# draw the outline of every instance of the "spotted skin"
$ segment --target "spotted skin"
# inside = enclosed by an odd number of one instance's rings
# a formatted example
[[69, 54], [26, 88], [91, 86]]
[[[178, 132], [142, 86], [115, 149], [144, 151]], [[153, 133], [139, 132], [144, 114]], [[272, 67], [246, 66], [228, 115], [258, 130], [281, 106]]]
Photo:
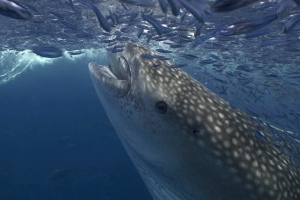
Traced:
[[[190, 76], [178, 68], [173, 68], [170, 60], [144, 59], [145, 55], [156, 55], [155, 51], [135, 43], [129, 43], [124, 46], [124, 51], [113, 54], [108, 52], [109, 68], [92, 63], [89, 68], [98, 96], [108, 116], [127, 152], [155, 200], [296, 200], [300, 199], [300, 167], [291, 162], [288, 155], [281, 153], [274, 144], [266, 126], [259, 126], [249, 117], [241, 111], [231, 108], [227, 102], [220, 98]], [[112, 71], [109, 75], [104, 71]]]

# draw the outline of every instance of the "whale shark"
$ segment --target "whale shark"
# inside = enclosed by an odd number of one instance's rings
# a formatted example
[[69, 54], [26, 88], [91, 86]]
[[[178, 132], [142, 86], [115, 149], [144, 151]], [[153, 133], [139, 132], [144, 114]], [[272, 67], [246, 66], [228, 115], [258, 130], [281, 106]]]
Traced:
[[107, 52], [108, 65], [100, 65], [94, 62], [89, 63], [89, 70], [98, 96], [103, 107], [119, 138], [154, 200], [300, 200], [300, 166], [291, 160], [289, 155], [282, 152], [275, 143], [268, 127], [259, 124], [241, 110], [231, 107], [229, 103], [215, 94], [191, 76], [179, 68], [175, 68], [171, 61], [167, 59], [160, 59], [158, 52], [137, 43], [125, 43], [123, 51], [113, 53]]

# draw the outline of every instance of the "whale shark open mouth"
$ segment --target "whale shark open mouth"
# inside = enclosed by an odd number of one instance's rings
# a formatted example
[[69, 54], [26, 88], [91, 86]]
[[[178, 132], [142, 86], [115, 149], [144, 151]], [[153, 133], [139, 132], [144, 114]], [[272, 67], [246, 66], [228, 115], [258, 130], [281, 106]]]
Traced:
[[94, 82], [102, 85], [110, 90], [114, 91], [113, 93], [118, 97], [123, 97], [127, 95], [130, 90], [131, 86], [131, 77], [130, 68], [125, 58], [121, 56], [117, 60], [117, 57], [113, 58], [113, 61], [110, 60], [110, 62], [108, 66], [98, 64], [93, 62], [89, 63], [89, 70]]

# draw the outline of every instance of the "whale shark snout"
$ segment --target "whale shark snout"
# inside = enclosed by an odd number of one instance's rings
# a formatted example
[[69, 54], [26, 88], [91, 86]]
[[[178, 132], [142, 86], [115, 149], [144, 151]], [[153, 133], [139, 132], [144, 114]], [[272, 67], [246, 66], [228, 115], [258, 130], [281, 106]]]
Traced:
[[116, 132], [128, 154], [144, 181], [154, 200], [300, 200], [300, 167], [293, 164], [287, 155], [281, 153], [274, 144], [267, 128], [253, 123], [252, 119], [241, 111], [231, 108], [229, 104], [183, 71], [175, 68], [169, 60], [159, 59], [156, 52], [139, 44], [129, 43], [124, 45], [124, 51], [116, 53], [108, 53], [109, 66], [100, 66], [94, 63], [89, 64], [89, 68], [97, 94]]
[[[99, 65], [95, 63], [89, 63], [89, 70], [95, 85], [105, 91], [106, 90], [111, 90], [115, 97], [121, 97], [125, 96], [129, 92], [131, 84], [131, 80], [130, 69], [125, 59], [121, 57], [117, 58], [119, 59], [113, 59], [112, 63], [108, 66], [105, 66]], [[99, 97], [101, 96], [100, 92], [99, 94], [98, 92]], [[101, 80], [101, 85], [99, 81], [99, 80]]]

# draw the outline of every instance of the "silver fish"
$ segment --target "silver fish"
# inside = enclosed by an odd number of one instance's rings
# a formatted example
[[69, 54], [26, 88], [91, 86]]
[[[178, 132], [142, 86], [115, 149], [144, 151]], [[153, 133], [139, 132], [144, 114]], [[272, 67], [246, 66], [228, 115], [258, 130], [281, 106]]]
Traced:
[[17, 19], [26, 20], [31, 18], [32, 16], [31, 14], [26, 8], [19, 4], [13, 1], [7, 0], [0, 0], [0, 14], [13, 18]]

